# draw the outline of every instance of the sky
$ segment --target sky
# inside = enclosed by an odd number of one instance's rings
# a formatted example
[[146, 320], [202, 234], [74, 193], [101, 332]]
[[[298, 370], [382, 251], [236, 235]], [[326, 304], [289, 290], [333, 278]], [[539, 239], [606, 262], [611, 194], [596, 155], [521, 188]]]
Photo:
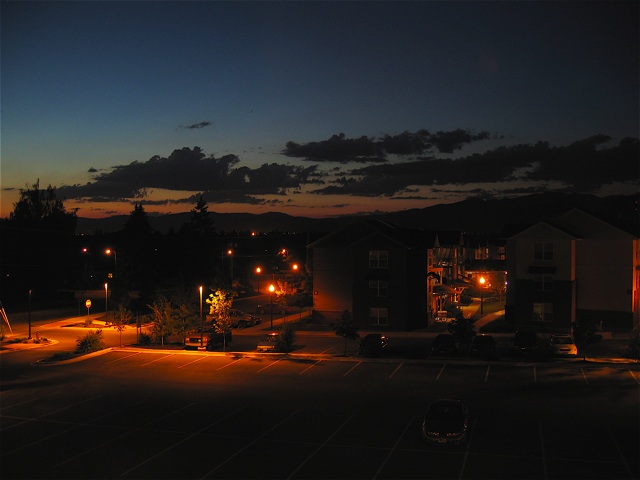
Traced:
[[471, 197], [504, 198], [552, 190], [603, 195], [638, 193], [639, 79], [639, 7], [637, 1], [294, 1], [290, 2], [146, 1], [1, 1], [1, 69], [0, 218], [8, 217], [22, 190], [39, 181], [41, 189], [51, 185], [79, 217], [102, 217], [130, 213], [137, 202], [151, 215], [191, 211], [201, 196], [211, 211], [261, 213], [276, 211], [298, 216], [317, 217], [421, 208]]

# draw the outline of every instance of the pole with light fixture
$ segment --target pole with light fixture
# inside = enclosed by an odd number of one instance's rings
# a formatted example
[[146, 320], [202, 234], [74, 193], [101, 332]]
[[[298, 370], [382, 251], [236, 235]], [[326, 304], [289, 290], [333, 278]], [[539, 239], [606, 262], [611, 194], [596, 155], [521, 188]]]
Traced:
[[108, 311], [108, 283], [106, 283], [104, 284], [105, 290], [105, 313], [109, 312]]
[[200, 347], [203, 348], [203, 339], [204, 327], [203, 306], [203, 286], [199, 286], [200, 309], [201, 329], [200, 343]]
[[270, 296], [270, 321], [271, 329], [273, 329], [273, 310], [274, 306], [273, 301], [273, 294], [275, 290], [274, 284], [270, 284], [268, 290], [269, 288]]
[[479, 280], [481, 292], [481, 297], [480, 314], [483, 315], [484, 297], [484, 286], [486, 281], [484, 277], [485, 276], [481, 276]]

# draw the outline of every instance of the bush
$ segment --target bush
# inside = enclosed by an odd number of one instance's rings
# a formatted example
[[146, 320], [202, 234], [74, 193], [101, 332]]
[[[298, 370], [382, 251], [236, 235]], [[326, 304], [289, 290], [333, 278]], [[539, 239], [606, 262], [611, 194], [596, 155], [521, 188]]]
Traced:
[[140, 333], [138, 341], [138, 345], [145, 346], [151, 345], [152, 341], [152, 336], [148, 334], [144, 333]]
[[77, 341], [77, 345], [76, 349], [74, 353], [79, 354], [85, 354], [90, 353], [101, 350], [105, 348], [105, 343], [104, 345], [102, 330], [99, 329], [94, 332], [89, 332], [83, 337], [79, 337]]
[[276, 345], [276, 350], [280, 352], [288, 352], [292, 350], [293, 344], [295, 340], [295, 331], [291, 325], [285, 324], [280, 331]]

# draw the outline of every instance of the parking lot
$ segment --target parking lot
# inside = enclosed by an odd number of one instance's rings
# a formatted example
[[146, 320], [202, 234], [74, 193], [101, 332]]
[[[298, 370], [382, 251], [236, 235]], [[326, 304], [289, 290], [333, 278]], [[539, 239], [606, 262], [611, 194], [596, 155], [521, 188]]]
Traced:
[[[251, 356], [174, 352], [149, 352], [121, 349], [66, 366], [36, 366], [4, 383], [1, 399], [2, 478], [369, 478], [474, 478], [607, 479], [638, 478], [638, 398], [640, 376], [635, 365], [592, 365], [562, 364], [538, 365], [464, 364], [452, 362], [364, 361], [357, 359], [294, 359], [277, 356]], [[430, 400], [443, 397], [464, 398], [470, 409], [470, 436], [465, 446], [449, 448], [428, 446], [421, 438], [421, 416]]]

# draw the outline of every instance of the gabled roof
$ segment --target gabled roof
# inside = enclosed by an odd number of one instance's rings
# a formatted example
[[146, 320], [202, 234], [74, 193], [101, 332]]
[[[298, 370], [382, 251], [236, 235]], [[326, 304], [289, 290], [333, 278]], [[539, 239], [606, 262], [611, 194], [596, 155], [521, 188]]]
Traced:
[[541, 228], [550, 228], [560, 234], [577, 239], [611, 238], [632, 239], [636, 238], [631, 234], [591, 215], [579, 209], [572, 209], [564, 213], [555, 217], [549, 221], [542, 221], [530, 226], [508, 238], [512, 239], [526, 236]]

